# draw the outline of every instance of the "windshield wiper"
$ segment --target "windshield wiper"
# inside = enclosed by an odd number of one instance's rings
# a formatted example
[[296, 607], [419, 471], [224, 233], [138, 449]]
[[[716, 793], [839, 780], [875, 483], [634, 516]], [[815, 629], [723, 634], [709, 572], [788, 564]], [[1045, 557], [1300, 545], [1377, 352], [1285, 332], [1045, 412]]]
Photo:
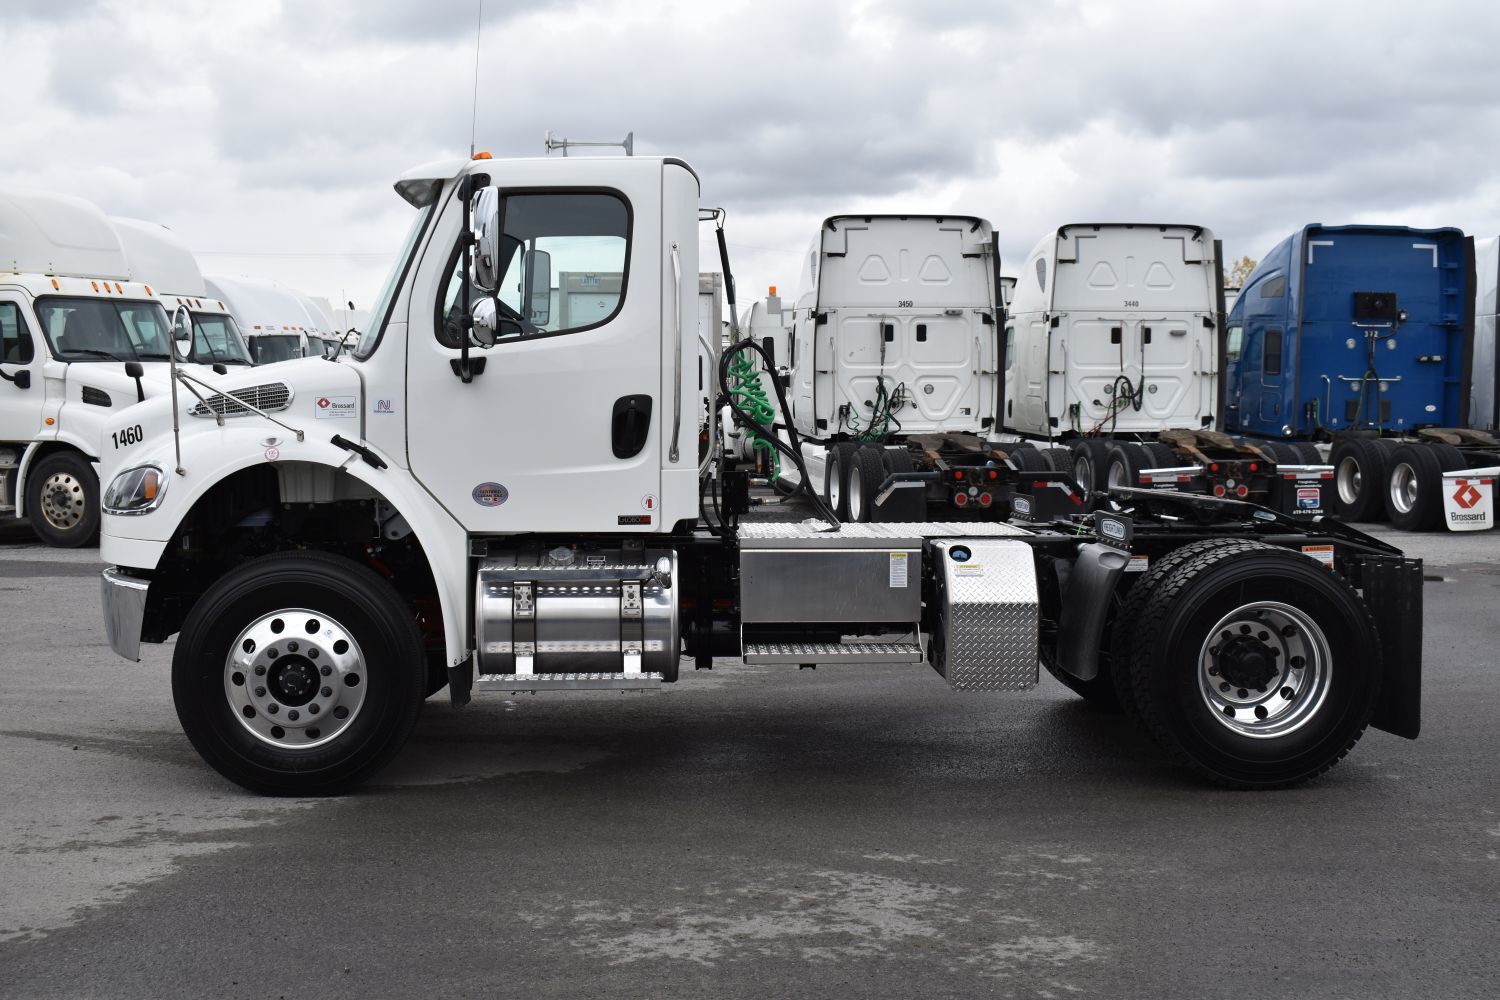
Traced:
[[76, 354], [106, 358], [111, 360], [128, 361], [134, 359], [121, 358], [110, 352], [97, 349], [85, 348], [64, 348], [62, 353], [71, 354]]
[[155, 359], [170, 360], [169, 354], [158, 352], [138, 352], [138, 358], [145, 359]]

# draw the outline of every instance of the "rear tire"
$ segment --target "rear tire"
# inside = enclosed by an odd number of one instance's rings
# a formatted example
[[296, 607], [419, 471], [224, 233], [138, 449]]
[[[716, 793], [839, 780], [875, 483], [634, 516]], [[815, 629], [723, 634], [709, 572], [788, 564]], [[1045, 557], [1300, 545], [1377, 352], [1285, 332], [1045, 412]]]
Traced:
[[827, 448], [825, 455], [824, 500], [830, 510], [841, 520], [849, 520], [849, 494], [854, 458], [859, 446], [852, 442], [837, 442]]
[[1350, 521], [1377, 521], [1385, 519], [1388, 466], [1385, 449], [1376, 441], [1355, 438], [1342, 440], [1334, 447], [1329, 462], [1334, 468], [1334, 513], [1342, 519]]
[[1109, 449], [1106, 470], [1106, 487], [1110, 489], [1121, 487], [1140, 488], [1139, 473], [1145, 466], [1146, 453], [1139, 445], [1129, 442], [1117, 442]]
[[80, 453], [61, 451], [44, 456], [27, 472], [26, 503], [29, 521], [36, 535], [46, 544], [53, 547], [76, 548], [94, 543], [97, 539], [100, 520], [99, 481], [91, 465]]
[[1140, 445], [1146, 455], [1146, 463], [1142, 468], [1168, 468], [1175, 467], [1181, 464], [1175, 452], [1168, 445], [1158, 442], [1147, 442]]
[[849, 520], [866, 524], [875, 517], [874, 498], [886, 476], [879, 448], [862, 448], [855, 453], [854, 460], [856, 464], [851, 468], [849, 496]]
[[1207, 541], [1186, 546], [1174, 563], [1136, 586], [1148, 584], [1129, 646], [1128, 671], [1134, 703], [1149, 732], [1172, 754], [1218, 783], [1237, 788], [1272, 788], [1298, 784], [1328, 770], [1346, 755], [1362, 734], [1374, 710], [1381, 680], [1381, 648], [1374, 620], [1354, 589], [1340, 576], [1297, 552], [1251, 541]]
[[1073, 459], [1073, 476], [1078, 485], [1087, 492], [1101, 491], [1104, 487], [1109, 448], [1109, 442], [1096, 438], [1082, 438], [1074, 441], [1070, 448]]
[[[926, 488], [924, 483], [921, 487], [905, 487], [894, 490], [884, 506], [876, 511], [879, 521], [910, 523], [924, 521], [926, 517]], [[882, 483], [887, 476], [914, 472], [916, 468], [910, 453], [903, 448], [885, 448], [880, 450], [883, 474]]]
[[1409, 443], [1398, 446], [1390, 457], [1385, 494], [1386, 513], [1393, 526], [1404, 531], [1418, 531], [1435, 530], [1441, 526], [1443, 512], [1441, 492], [1444, 463], [1437, 446]]
[[1317, 446], [1310, 442], [1296, 442], [1291, 446], [1297, 454], [1302, 464], [1313, 465], [1325, 464], [1321, 453]]
[[1068, 448], [1057, 446], [1041, 449], [1043, 455], [1046, 460], [1051, 471], [1060, 474], [1073, 475], [1073, 458], [1072, 453]]
[[428, 664], [413, 613], [385, 579], [352, 560], [316, 551], [268, 554], [229, 571], [197, 601], [183, 625], [172, 665], [173, 697], [183, 730], [205, 761], [226, 778], [250, 790], [272, 795], [326, 795], [344, 792], [376, 773], [400, 750], [417, 720], [428, 683]]

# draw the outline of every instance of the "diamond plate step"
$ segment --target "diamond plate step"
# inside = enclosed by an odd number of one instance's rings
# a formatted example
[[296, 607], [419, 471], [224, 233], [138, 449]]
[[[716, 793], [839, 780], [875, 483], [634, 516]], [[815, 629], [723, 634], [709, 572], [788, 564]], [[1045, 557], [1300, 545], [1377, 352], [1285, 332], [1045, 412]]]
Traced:
[[745, 663], [791, 663], [795, 664], [845, 662], [874, 663], [920, 663], [925, 659], [922, 649], [917, 643], [749, 643], [745, 644], [743, 659]]
[[650, 672], [631, 675], [620, 673], [563, 673], [520, 676], [513, 674], [481, 674], [475, 679], [474, 690], [483, 690], [516, 692], [606, 690], [658, 690], [663, 682], [662, 673]]

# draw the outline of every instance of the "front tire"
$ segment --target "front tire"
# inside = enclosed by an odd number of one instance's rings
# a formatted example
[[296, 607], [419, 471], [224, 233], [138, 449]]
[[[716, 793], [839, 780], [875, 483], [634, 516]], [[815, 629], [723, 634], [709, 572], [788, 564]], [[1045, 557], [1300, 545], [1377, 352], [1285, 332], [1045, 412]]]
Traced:
[[344, 558], [315, 551], [266, 555], [229, 571], [198, 600], [183, 626], [172, 665], [174, 702], [185, 733], [206, 762], [226, 778], [252, 791], [276, 795], [326, 795], [344, 792], [377, 772], [398, 752], [413, 728], [425, 696], [428, 673], [421, 637], [412, 613], [391, 585], [369, 568]]
[[1129, 687], [1140, 720], [1166, 750], [1217, 782], [1235, 788], [1281, 788], [1305, 781], [1336, 765], [1358, 741], [1374, 710], [1381, 679], [1381, 649], [1373, 617], [1352, 587], [1340, 576], [1298, 552], [1250, 541], [1208, 541], [1186, 546], [1136, 585], [1145, 589], [1129, 646]]
[[45, 456], [28, 472], [26, 485], [28, 518], [34, 531], [45, 544], [56, 547], [76, 548], [91, 544], [97, 539], [100, 517], [98, 478], [89, 462], [79, 453], [64, 451]]

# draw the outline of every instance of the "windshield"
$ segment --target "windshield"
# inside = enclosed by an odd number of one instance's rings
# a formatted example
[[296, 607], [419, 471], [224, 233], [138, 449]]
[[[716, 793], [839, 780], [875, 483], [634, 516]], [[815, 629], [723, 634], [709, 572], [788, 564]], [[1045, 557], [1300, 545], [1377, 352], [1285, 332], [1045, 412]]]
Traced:
[[[435, 210], [437, 199], [431, 196], [426, 204], [419, 209], [404, 240], [402, 249], [392, 267], [370, 314], [368, 327], [361, 335], [353, 353], [355, 358], [362, 359], [368, 356], [378, 344], [388, 318], [388, 314], [398, 288], [406, 273], [412, 256], [426, 223]], [[434, 196], [441, 184], [433, 183], [431, 192]]]
[[190, 361], [205, 364], [219, 363], [249, 366], [252, 362], [239, 331], [232, 318], [226, 315], [204, 314], [194, 313], [193, 318], [194, 340]]
[[171, 345], [167, 334], [168, 320], [161, 306], [154, 302], [47, 297], [37, 301], [36, 311], [40, 324], [54, 357], [61, 361], [170, 360]]
[[303, 355], [300, 337], [296, 335], [267, 335], [263, 334], [250, 337], [250, 345], [255, 364], [267, 364], [300, 357]]

